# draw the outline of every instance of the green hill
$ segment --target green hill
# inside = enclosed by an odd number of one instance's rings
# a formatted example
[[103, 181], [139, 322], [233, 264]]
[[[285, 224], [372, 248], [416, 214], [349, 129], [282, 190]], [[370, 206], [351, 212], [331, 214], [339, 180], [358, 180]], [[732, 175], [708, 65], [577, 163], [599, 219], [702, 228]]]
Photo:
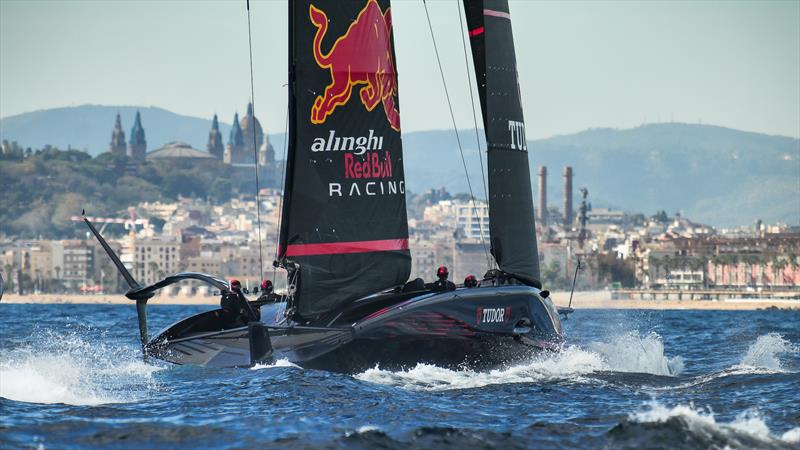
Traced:
[[[254, 194], [255, 176], [251, 169], [234, 169], [215, 159], [179, 161], [160, 160], [156, 162], [132, 163], [125, 157], [106, 153], [94, 158], [82, 151], [49, 149], [37, 152], [25, 158], [3, 156], [0, 160], [0, 187], [4, 195], [0, 196], [0, 234], [29, 238], [39, 237], [56, 238], [79, 236], [85, 231], [70, 221], [70, 217], [79, 214], [84, 207], [90, 215], [124, 217], [128, 206], [147, 201], [175, 201], [179, 196], [209, 198], [218, 202], [226, 201], [239, 192]], [[261, 187], [277, 187], [281, 180], [269, 178], [268, 173], [261, 173]]]

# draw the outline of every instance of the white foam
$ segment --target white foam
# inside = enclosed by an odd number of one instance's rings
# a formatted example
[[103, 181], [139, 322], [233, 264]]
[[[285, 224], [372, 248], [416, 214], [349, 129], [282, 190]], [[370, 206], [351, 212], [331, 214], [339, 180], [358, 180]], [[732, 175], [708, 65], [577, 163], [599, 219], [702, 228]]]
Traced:
[[678, 356], [670, 358], [665, 355], [665, 350], [662, 338], [655, 331], [643, 336], [636, 332], [628, 332], [613, 336], [606, 342], [594, 342], [588, 346], [601, 354], [609, 370], [621, 372], [631, 372], [667, 376], [677, 376], [684, 370], [684, 361], [682, 357]]
[[257, 364], [252, 367], [251, 370], [256, 370], [272, 368], [285, 367], [289, 367], [298, 368], [301, 367], [291, 362], [288, 359], [284, 358], [283, 359], [279, 359], [270, 364]]
[[765, 335], [759, 336], [755, 342], [751, 344], [747, 351], [740, 361], [738, 367], [764, 369], [772, 371], [784, 371], [780, 356], [784, 354], [799, 352], [797, 347], [777, 333], [773, 332]]
[[367, 433], [374, 432], [383, 432], [379, 427], [372, 425], [365, 425], [354, 431], [346, 432], [344, 437], [350, 437]]
[[535, 382], [540, 380], [564, 378], [576, 378], [583, 374], [605, 369], [604, 362], [598, 354], [575, 347], [568, 347], [557, 353], [540, 355], [525, 363], [505, 368], [482, 372], [467, 369], [453, 370], [421, 363], [408, 370], [400, 371], [383, 370], [377, 367], [366, 371], [356, 376], [360, 380], [383, 384], [395, 385], [416, 390], [441, 390], [474, 388], [494, 384]]
[[784, 433], [781, 437], [782, 440], [789, 443], [800, 443], [800, 427], [796, 427]]
[[0, 364], [0, 396], [11, 400], [45, 404], [60, 403], [75, 405], [96, 405], [110, 403], [123, 403], [137, 400], [143, 386], [147, 389], [155, 386], [152, 375], [160, 367], [149, 365], [142, 361], [137, 350], [114, 348], [101, 344], [91, 344], [74, 335], [62, 336], [49, 333], [31, 340], [32, 344], [3, 354]]
[[466, 369], [453, 370], [427, 364], [418, 364], [411, 369], [400, 371], [390, 371], [375, 367], [357, 375], [357, 379], [380, 384], [393, 385], [416, 390], [440, 390], [474, 388], [494, 384], [538, 382], [542, 380], [561, 379], [583, 380], [583, 375], [599, 371], [632, 372], [671, 376], [679, 374], [683, 368], [683, 361], [681, 357], [669, 358], [664, 355], [664, 347], [661, 338], [655, 332], [642, 337], [637, 333], [627, 333], [613, 337], [606, 342], [591, 343], [587, 349], [576, 346], [568, 346], [555, 353], [542, 353], [525, 362], [510, 367], [483, 372]]
[[712, 411], [695, 408], [693, 404], [668, 407], [654, 401], [646, 404], [647, 409], [641, 410], [629, 415], [630, 420], [641, 423], [663, 423], [674, 417], [679, 417], [683, 419], [690, 431], [707, 434], [707, 431], [715, 431], [733, 438], [738, 433], [743, 433], [766, 442], [781, 440], [785, 442], [792, 443], [800, 441], [800, 427], [788, 431], [779, 437], [773, 434], [762, 416], [756, 410], [747, 410], [737, 415], [734, 420], [728, 423], [717, 422]]

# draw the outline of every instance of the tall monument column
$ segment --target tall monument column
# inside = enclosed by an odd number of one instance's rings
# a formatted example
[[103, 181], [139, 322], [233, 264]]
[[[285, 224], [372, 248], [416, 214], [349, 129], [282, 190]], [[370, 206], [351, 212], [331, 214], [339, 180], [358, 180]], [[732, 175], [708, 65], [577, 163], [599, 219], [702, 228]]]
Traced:
[[547, 187], [546, 183], [547, 177], [547, 170], [546, 166], [539, 166], [538, 171], [538, 193], [536, 209], [537, 208], [538, 222], [543, 225], [547, 225]]
[[564, 225], [566, 229], [570, 229], [573, 221], [572, 192], [572, 185], [573, 171], [571, 166], [565, 166], [563, 171], [564, 183], [564, 206], [563, 215]]

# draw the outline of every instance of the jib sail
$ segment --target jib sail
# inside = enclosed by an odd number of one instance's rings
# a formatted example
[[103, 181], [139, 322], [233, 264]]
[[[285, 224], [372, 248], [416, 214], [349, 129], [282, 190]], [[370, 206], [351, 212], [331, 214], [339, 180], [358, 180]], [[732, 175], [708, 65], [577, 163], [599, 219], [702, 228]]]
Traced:
[[501, 270], [528, 284], [541, 287], [530, 176], [523, 113], [521, 104], [511, 23], [507, 0], [464, 0], [468, 27], [487, 142], [491, 251]]
[[409, 252], [397, 79], [389, 0], [305, 0], [290, 2], [290, 135], [280, 240], [279, 259], [299, 265], [299, 278], [294, 299], [299, 318], [313, 319], [350, 301], [405, 282], [409, 278], [411, 261]]

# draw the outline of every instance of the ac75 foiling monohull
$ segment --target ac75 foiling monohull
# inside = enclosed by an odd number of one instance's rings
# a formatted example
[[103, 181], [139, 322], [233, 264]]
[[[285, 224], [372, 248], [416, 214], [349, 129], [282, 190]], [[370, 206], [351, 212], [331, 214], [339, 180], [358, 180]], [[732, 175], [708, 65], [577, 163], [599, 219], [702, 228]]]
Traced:
[[[289, 0], [290, 45], [289, 78], [290, 129], [277, 264], [287, 270], [290, 284], [287, 296], [270, 295], [251, 302], [237, 286], [205, 274], [180, 273], [147, 287], [140, 287], [91, 224], [87, 222], [131, 287], [126, 296], [136, 301], [144, 353], [174, 363], [220, 367], [247, 366], [281, 357], [304, 367], [350, 372], [372, 367], [409, 367], [421, 362], [447, 366], [489, 367], [520, 360], [539, 350], [557, 348], [563, 337], [558, 312], [540, 283], [529, 169], [509, 10], [506, 0], [464, 1], [487, 143], [491, 253], [497, 264], [476, 287], [425, 284], [421, 279], [408, 281], [412, 262], [409, 250], [397, 77], [389, 0]], [[145, 305], [156, 290], [186, 278], [211, 284], [222, 293], [221, 308], [185, 318], [148, 340]]]

